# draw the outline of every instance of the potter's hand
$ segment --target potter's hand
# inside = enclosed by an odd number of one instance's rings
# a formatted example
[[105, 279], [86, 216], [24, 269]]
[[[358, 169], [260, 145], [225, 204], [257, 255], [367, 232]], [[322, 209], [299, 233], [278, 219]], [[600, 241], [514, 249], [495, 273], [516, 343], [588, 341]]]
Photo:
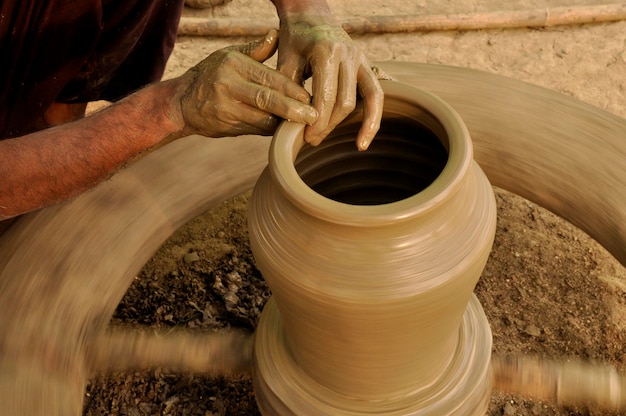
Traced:
[[185, 125], [184, 134], [199, 134], [211, 137], [218, 137], [248, 134], [272, 134], [277, 126], [278, 117], [310, 125], [317, 120], [317, 112], [310, 104], [310, 95], [302, 86], [294, 82], [282, 73], [263, 64], [276, 50], [278, 33], [274, 29], [262, 40], [245, 45], [232, 46], [217, 51], [183, 75], [189, 79], [180, 102]]
[[363, 99], [364, 109], [364, 120], [357, 137], [357, 146], [359, 150], [366, 150], [379, 129], [383, 106], [383, 93], [376, 74], [372, 71], [370, 63], [363, 53], [353, 42], [349, 36], [331, 16], [312, 16], [308, 14], [285, 13], [281, 15], [278, 69], [295, 81], [301, 84], [308, 76], [312, 75], [313, 104], [319, 114], [317, 121], [305, 129], [305, 140], [314, 145], [318, 144], [356, 107], [357, 89]]

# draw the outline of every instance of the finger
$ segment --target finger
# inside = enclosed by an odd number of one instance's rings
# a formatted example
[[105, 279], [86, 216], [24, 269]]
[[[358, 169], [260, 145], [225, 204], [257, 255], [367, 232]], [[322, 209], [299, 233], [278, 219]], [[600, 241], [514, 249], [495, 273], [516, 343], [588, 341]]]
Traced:
[[320, 142], [340, 123], [355, 109], [357, 98], [357, 71], [352, 60], [348, 60], [341, 63], [338, 73], [338, 82], [337, 95], [334, 101], [334, 105], [328, 122], [324, 128], [316, 133]]
[[264, 38], [247, 44], [228, 46], [225, 50], [231, 50], [240, 52], [250, 57], [258, 62], [263, 62], [270, 58], [276, 51], [278, 43], [278, 30], [272, 29], [266, 34]]
[[376, 75], [370, 68], [369, 65], [363, 64], [359, 67], [358, 76], [358, 83], [360, 95], [363, 99], [364, 111], [364, 115], [362, 125], [357, 136], [357, 146], [360, 151], [366, 150], [371, 143], [379, 129], [383, 111], [384, 98], [384, 94]]
[[274, 89], [250, 82], [246, 83], [236, 83], [232, 86], [230, 91], [233, 99], [246, 104], [252, 107], [277, 116], [287, 120], [310, 125], [316, 122], [318, 114], [314, 107], [289, 97]]
[[313, 76], [312, 80], [313, 104], [318, 113], [318, 117], [316, 122], [305, 129], [304, 140], [314, 146], [319, 144], [325, 137], [328, 132], [328, 127], [330, 119], [336, 100], [337, 95], [339, 66], [327, 61], [321, 62], [318, 61], [312, 65]]
[[308, 104], [312, 100], [309, 92], [302, 86], [294, 82], [284, 74], [259, 63], [253, 62], [249, 64], [239, 66], [242, 68], [239, 72], [243, 78], [254, 82], [280, 92], [289, 97]]
[[236, 135], [245, 134], [272, 135], [275, 131], [280, 121], [280, 119], [274, 115], [244, 103], [239, 103], [236, 109], [236, 116], [237, 120], [232, 120], [233, 130]]
[[329, 122], [326, 133], [328, 134], [333, 129], [349, 115], [356, 108], [357, 92], [357, 76], [358, 70], [353, 60], [348, 60], [347, 62], [343, 62], [338, 73], [338, 87], [336, 100]]
[[296, 54], [287, 53], [284, 51], [279, 49], [279, 54], [277, 68], [280, 72], [286, 75], [290, 79], [299, 85], [303, 85], [305, 80], [306, 58]]

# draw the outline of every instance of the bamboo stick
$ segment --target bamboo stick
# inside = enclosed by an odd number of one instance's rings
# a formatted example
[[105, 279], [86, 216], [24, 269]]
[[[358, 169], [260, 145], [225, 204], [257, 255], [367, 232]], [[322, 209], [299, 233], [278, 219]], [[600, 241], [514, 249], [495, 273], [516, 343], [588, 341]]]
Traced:
[[222, 333], [187, 333], [180, 331], [168, 333], [143, 333], [126, 330], [118, 330], [100, 336], [89, 348], [86, 361], [93, 373], [105, 373], [113, 371], [123, 371], [164, 367], [183, 371], [217, 375], [249, 373], [252, 367], [252, 350], [254, 342], [254, 335], [232, 330]]
[[[463, 14], [366, 16], [340, 19], [342, 26], [349, 34], [418, 32], [459, 30], [459, 31], [529, 27], [547, 27], [551, 26], [596, 23], [626, 20], [626, 3], [616, 4], [576, 6], [567, 6], [526, 10], [501, 11]], [[223, 37], [234, 36], [262, 36], [273, 28], [278, 28], [278, 18], [263, 20], [247, 18], [201, 18], [183, 17], [179, 23], [178, 35]]]

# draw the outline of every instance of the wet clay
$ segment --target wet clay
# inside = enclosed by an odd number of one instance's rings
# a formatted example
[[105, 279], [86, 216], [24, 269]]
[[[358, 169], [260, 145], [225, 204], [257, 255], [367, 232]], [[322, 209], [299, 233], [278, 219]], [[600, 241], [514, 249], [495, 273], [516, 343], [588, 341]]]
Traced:
[[491, 354], [491, 335], [483, 311], [474, 299], [474, 312], [467, 309], [470, 297], [489, 255], [495, 232], [495, 199], [489, 182], [473, 160], [470, 136], [457, 114], [438, 98], [398, 82], [386, 81], [383, 122], [375, 141], [367, 152], [357, 152], [353, 143], [363, 118], [361, 111], [352, 115], [318, 147], [304, 147], [303, 126], [287, 122], [278, 128], [270, 148], [268, 169], [260, 176], [249, 203], [249, 230], [251, 247], [258, 267], [271, 290], [275, 305], [263, 316], [256, 334], [255, 374], [256, 393], [263, 415], [298, 415], [383, 414], [406, 415], [485, 414], [490, 390], [489, 358]]
[[[106, 335], [106, 325], [137, 272], [170, 234], [182, 224], [221, 201], [250, 189], [267, 164], [268, 138], [251, 137], [214, 140], [192, 136], [167, 146], [135, 163], [104, 184], [70, 202], [29, 214], [15, 222], [0, 238], [0, 375], [0, 400], [5, 415], [79, 415], [88, 376], [94, 372], [89, 356], [106, 356], [92, 352]], [[469, 129], [474, 145], [474, 157], [493, 184], [521, 195], [580, 226], [626, 266], [626, 120], [556, 92], [481, 71], [444, 66], [403, 63], [384, 63], [379, 66], [401, 81], [437, 94], [457, 111]], [[153, 347], [163, 356], [172, 357], [166, 343]], [[147, 354], [150, 359], [136, 365], [148, 368], [155, 354]], [[113, 366], [99, 361], [97, 370]], [[198, 355], [197, 351], [182, 355]]]

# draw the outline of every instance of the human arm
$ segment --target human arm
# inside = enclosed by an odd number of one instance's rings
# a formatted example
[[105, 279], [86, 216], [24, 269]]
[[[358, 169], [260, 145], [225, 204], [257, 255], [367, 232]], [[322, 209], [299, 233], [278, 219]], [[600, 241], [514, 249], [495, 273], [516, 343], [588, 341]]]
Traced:
[[301, 84], [308, 76], [312, 76], [312, 86], [313, 104], [319, 114], [318, 121], [305, 129], [305, 140], [314, 145], [319, 144], [337, 124], [343, 120], [355, 108], [358, 94], [363, 98], [364, 119], [357, 137], [357, 146], [359, 150], [366, 150], [379, 128], [384, 98], [377, 74], [372, 71], [371, 65], [365, 55], [354, 43], [333, 16], [325, 0], [272, 0], [277, 10], [280, 20], [280, 37], [278, 59], [278, 69], [295, 81]]
[[284, 75], [259, 63], [272, 56], [276, 48], [277, 34], [272, 31], [265, 39], [251, 44], [228, 48], [218, 51], [180, 77], [151, 85], [101, 111], [82, 119], [17, 138], [0, 141], [0, 220], [8, 218], [71, 198], [99, 183], [124, 165], [148, 151], [190, 134], [200, 134], [211, 137], [218, 137], [245, 134], [270, 134], [279, 122], [275, 116], [309, 124], [315, 121], [317, 114], [308, 103], [310, 97], [304, 88], [292, 82]]

